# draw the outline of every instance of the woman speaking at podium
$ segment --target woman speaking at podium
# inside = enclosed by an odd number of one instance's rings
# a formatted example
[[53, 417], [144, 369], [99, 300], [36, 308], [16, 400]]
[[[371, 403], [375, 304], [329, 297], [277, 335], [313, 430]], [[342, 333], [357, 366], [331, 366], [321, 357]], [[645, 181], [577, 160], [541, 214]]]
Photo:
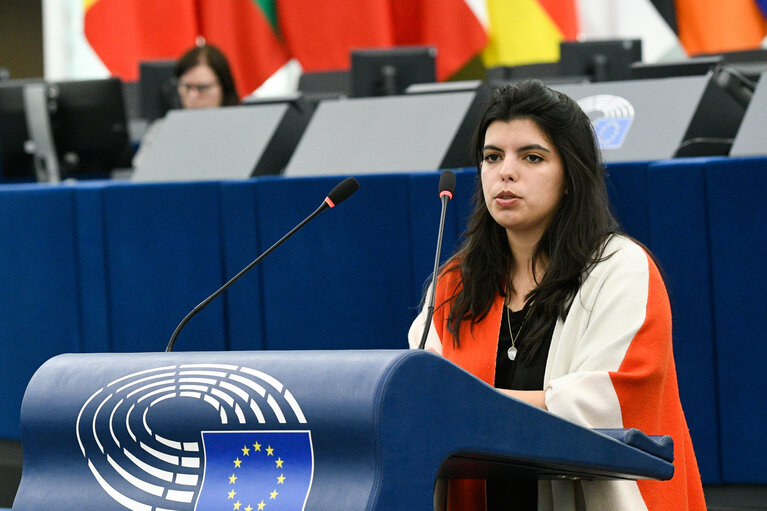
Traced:
[[[670, 481], [449, 481], [448, 510], [516, 509], [562, 510], [705, 510], [705, 504], [697, 464], [679, 398], [673, 354], [670, 304], [662, 278], [649, 251], [620, 232], [609, 207], [602, 164], [590, 120], [572, 99], [533, 80], [495, 90], [479, 124], [474, 147], [479, 173], [472, 212], [461, 249], [441, 268], [436, 286], [435, 309], [424, 347], [450, 360], [505, 393], [584, 426], [594, 428], [637, 428], [648, 434], [667, 434], [673, 436], [675, 475]], [[425, 307], [409, 330], [410, 347], [418, 347], [427, 317]]]

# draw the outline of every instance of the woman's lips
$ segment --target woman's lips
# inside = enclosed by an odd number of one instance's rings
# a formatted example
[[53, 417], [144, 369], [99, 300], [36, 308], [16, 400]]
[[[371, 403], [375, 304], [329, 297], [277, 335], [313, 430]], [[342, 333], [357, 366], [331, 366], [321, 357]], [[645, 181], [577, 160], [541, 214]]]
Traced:
[[513, 205], [519, 201], [520, 197], [513, 193], [508, 191], [504, 191], [499, 193], [495, 197], [495, 201], [499, 206], [504, 207], [508, 207]]

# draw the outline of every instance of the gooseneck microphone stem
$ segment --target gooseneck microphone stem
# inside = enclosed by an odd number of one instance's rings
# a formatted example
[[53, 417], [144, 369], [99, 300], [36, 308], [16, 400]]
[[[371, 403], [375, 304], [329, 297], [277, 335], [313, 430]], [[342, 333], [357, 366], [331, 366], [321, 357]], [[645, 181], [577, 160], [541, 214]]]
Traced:
[[436, 286], [438, 274], [442, 242], [443, 236], [447, 205], [452, 198], [456, 182], [455, 174], [451, 171], [447, 170], [442, 172], [439, 183], [441, 206], [441, 211], [434, 265], [432, 276], [430, 297], [427, 312], [427, 316], [422, 335], [419, 345], [419, 349], [424, 349], [432, 319], [435, 305]]
[[177, 337], [182, 329], [192, 318], [229, 287], [279, 246], [292, 236], [299, 230], [320, 213], [326, 209], [334, 207], [346, 199], [358, 189], [359, 184], [354, 178], [350, 177], [339, 184], [331, 191], [320, 206], [312, 213], [275, 243], [211, 295], [195, 307], [192, 311], [188, 313], [178, 325], [172, 335], [165, 351], [172, 352]]
[[435, 304], [435, 299], [437, 276], [439, 265], [442, 242], [443, 237], [444, 223], [446, 215], [447, 205], [449, 198], [446, 194], [441, 197], [442, 204], [435, 261], [434, 263], [433, 276], [430, 286], [431, 290], [426, 321], [418, 349], [424, 349], [430, 325], [432, 320]]

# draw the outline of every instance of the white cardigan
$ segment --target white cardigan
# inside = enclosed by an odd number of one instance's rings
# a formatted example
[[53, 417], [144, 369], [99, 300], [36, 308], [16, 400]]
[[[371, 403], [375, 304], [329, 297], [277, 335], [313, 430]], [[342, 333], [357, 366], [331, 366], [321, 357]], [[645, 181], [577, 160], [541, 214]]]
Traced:
[[[670, 500], [666, 509], [697, 509], [702, 498], [699, 475], [679, 400], [671, 344], [671, 325], [668, 298], [657, 269], [641, 247], [626, 237], [615, 235], [606, 244], [603, 261], [593, 267], [574, 298], [566, 318], [558, 320], [553, 333], [544, 376], [545, 403], [550, 412], [580, 425], [592, 428], [614, 428], [637, 427], [648, 434], [671, 434], [675, 442], [675, 478], [683, 478], [672, 486], [666, 482]], [[648, 510], [648, 506], [636, 481], [594, 481], [581, 483], [569, 481], [540, 481], [538, 510], [566, 511], [579, 509], [598, 510]], [[426, 315], [423, 310], [412, 326], [408, 335], [410, 347], [417, 349]], [[426, 349], [442, 355], [442, 342], [433, 321], [427, 339]], [[630, 425], [623, 420], [626, 409], [631, 413]], [[656, 408], [645, 406], [647, 400], [656, 403]], [[651, 487], [644, 493], [656, 493], [658, 487]]]

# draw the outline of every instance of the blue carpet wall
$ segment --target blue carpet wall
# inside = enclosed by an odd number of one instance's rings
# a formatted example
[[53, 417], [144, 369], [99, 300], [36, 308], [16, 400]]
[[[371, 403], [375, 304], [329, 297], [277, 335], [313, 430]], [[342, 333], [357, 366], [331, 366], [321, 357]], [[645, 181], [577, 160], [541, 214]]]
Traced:
[[2, 391], [0, 402], [0, 438], [19, 438], [19, 415], [22, 398], [27, 383], [32, 374], [45, 360], [58, 353], [81, 350], [78, 280], [80, 274], [76, 260], [73, 193], [69, 189], [29, 186], [0, 187], [0, 237], [3, 241], [0, 253], [0, 361], [0, 387]]
[[[111, 350], [117, 352], [162, 351], [176, 326], [187, 313], [221, 284], [223, 274], [219, 220], [218, 184], [210, 183], [178, 184], [105, 186], [102, 191], [109, 316], [111, 323]], [[189, 322], [179, 338], [179, 350], [225, 349], [224, 301], [217, 301]]]
[[83, 183], [76, 188], [72, 188], [75, 204], [74, 220], [77, 243], [77, 252], [80, 284], [79, 288], [80, 296], [79, 312], [81, 316], [82, 352], [100, 352], [112, 350], [111, 337], [112, 326], [109, 311], [105, 241], [106, 228], [104, 224], [103, 205], [103, 193], [104, 185], [99, 183]]
[[712, 484], [721, 483], [719, 439], [719, 413], [717, 395], [717, 376], [714, 346], [713, 306], [711, 300], [710, 262], [705, 179], [705, 160], [693, 159], [650, 164], [647, 169], [649, 225], [651, 237], [647, 242], [662, 266], [671, 304], [674, 323], [674, 350], [681, 397], [703, 481]]
[[764, 483], [767, 479], [767, 436], [763, 432], [767, 421], [765, 362], [767, 358], [767, 346], [764, 333], [767, 314], [767, 271], [764, 266], [767, 255], [767, 208], [765, 197], [767, 186], [767, 168], [764, 159], [746, 159], [735, 162], [724, 160], [708, 163], [706, 169], [707, 207], [710, 226], [712, 282], [719, 389], [723, 483]]
[[[271, 177], [243, 182], [141, 185], [101, 182], [44, 187], [35, 185], [1, 187], [0, 306], [1, 359], [0, 438], [18, 439], [18, 415], [23, 391], [34, 370], [50, 357], [61, 352], [162, 351], [177, 323], [184, 315], [312, 211], [341, 178], [288, 179]], [[675, 351], [681, 394], [705, 483], [767, 483], [767, 439], [758, 432], [767, 412], [761, 404], [767, 389], [767, 379], [761, 370], [766, 353], [761, 333], [767, 294], [767, 209], [762, 198], [767, 187], [767, 159], [713, 159], [610, 165], [608, 187], [618, 215], [627, 232], [650, 246], [665, 270], [674, 312]], [[362, 177], [360, 190], [344, 203], [318, 217], [188, 324], [177, 342], [177, 350], [401, 348], [432, 267], [440, 208], [437, 190], [438, 172]], [[474, 169], [458, 171], [455, 198], [449, 205], [442, 260], [454, 251], [457, 234], [464, 231], [476, 177]]]
[[[360, 177], [360, 190], [344, 203], [322, 213], [262, 263], [261, 270], [265, 300], [264, 315], [266, 337], [265, 346], [269, 349], [329, 349], [406, 347], [405, 335], [410, 316], [412, 271], [408, 242], [408, 180], [400, 175]], [[288, 187], [282, 179], [263, 180], [257, 190], [262, 251], [271, 245], [320, 205], [326, 195], [341, 179], [337, 177], [293, 179]]]
[[[258, 210], [256, 203], [256, 181], [222, 183], [219, 193], [221, 208], [220, 225], [222, 236], [225, 275], [221, 282], [228, 281], [254, 260], [260, 254], [262, 245], [259, 234]], [[263, 287], [260, 267], [256, 266], [217, 298], [225, 306], [228, 347], [233, 350], [257, 350], [264, 349], [265, 345], [263, 298]], [[216, 290], [211, 288], [205, 295], [200, 297], [199, 303]], [[177, 349], [185, 349], [182, 342]], [[277, 252], [270, 257], [279, 257]]]
[[[409, 222], [410, 262], [413, 268], [412, 293], [410, 302], [414, 318], [426, 288], [429, 284], [433, 272], [441, 210], [441, 201], [439, 197], [439, 179], [435, 174], [412, 175], [409, 181]], [[445, 262], [457, 249], [457, 241], [465, 225], [466, 211], [470, 202], [474, 184], [476, 169], [456, 170], [456, 186], [453, 197], [447, 206], [441, 254], [441, 263]]]
[[647, 162], [633, 162], [629, 163], [616, 163], [608, 166], [606, 184], [614, 215], [619, 219], [622, 229], [636, 239], [647, 245], [649, 241], [647, 173]]

